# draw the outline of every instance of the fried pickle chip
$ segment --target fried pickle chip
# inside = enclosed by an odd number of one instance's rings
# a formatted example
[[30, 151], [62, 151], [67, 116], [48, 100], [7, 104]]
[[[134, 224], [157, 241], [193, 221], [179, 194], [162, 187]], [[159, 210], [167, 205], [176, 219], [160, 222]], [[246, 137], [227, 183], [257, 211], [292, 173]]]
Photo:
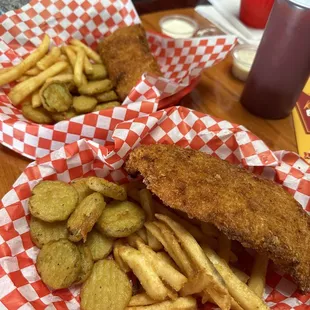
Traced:
[[64, 238], [64, 239], [68, 238], [68, 233], [65, 221], [52, 223], [45, 222], [32, 216], [30, 220], [30, 233], [32, 241], [34, 242], [37, 247], [41, 248], [46, 244], [52, 241], [56, 241]]
[[25, 118], [36, 123], [43, 124], [49, 124], [53, 123], [53, 119], [52, 118], [49, 114], [43, 107], [33, 108], [31, 104], [27, 102], [22, 105], [22, 113]]
[[112, 102], [101, 103], [96, 105], [93, 111], [96, 112], [94, 111], [99, 111], [108, 109], [116, 107], [122, 105], [117, 101], [110, 101]]
[[44, 221], [48, 222], [63, 221], [67, 219], [73, 211], [77, 205], [78, 199], [78, 194], [74, 188], [70, 185], [61, 181], [42, 181], [35, 186], [32, 192], [32, 195], [29, 200], [29, 209], [31, 214], [36, 217]]
[[96, 97], [98, 101], [98, 102], [102, 103], [100, 102], [107, 102], [114, 101], [118, 99], [118, 97], [114, 90], [113, 90], [97, 95]]
[[43, 246], [37, 257], [37, 268], [43, 282], [53, 289], [57, 289], [66, 288], [72, 285], [77, 279], [81, 271], [81, 256], [77, 246], [69, 241], [70, 240], [63, 239], [51, 242]]
[[107, 76], [107, 72], [105, 66], [102, 64], [92, 64], [93, 70], [93, 72], [87, 76], [89, 80], [96, 80], [105, 79]]
[[73, 106], [77, 113], [81, 114], [82, 113], [87, 113], [92, 111], [95, 107], [97, 103], [97, 99], [93, 97], [89, 96], [76, 96], [74, 97], [73, 98]]
[[126, 308], [132, 296], [132, 288], [129, 280], [125, 273], [123, 272], [113, 260], [102, 260], [95, 263], [91, 274], [84, 284], [81, 291], [81, 309], [86, 310], [122, 310]]
[[74, 241], [72, 242], [77, 242], [83, 239], [85, 242], [88, 231], [89, 233], [102, 213], [104, 209], [106, 204], [101, 193], [95, 192], [84, 198], [80, 204], [76, 208], [70, 216], [68, 220], [67, 226], [69, 233], [69, 240]]
[[73, 180], [71, 184], [76, 190], [79, 196], [79, 203], [85, 198], [89, 195], [93, 193], [93, 190], [92, 190], [88, 187], [87, 182], [88, 178], [81, 178], [79, 179]]
[[86, 281], [86, 280], [89, 276], [91, 273], [93, 266], [94, 263], [93, 262], [92, 255], [90, 249], [85, 245], [81, 244], [77, 246], [81, 256], [81, 270], [79, 274], [75, 283], [73, 284], [80, 284]]
[[72, 108], [71, 107], [68, 111], [52, 113], [50, 114], [53, 120], [57, 122], [65, 120], [67, 120], [78, 115], [74, 109]]
[[91, 177], [87, 180], [87, 184], [92, 190], [100, 193], [107, 197], [109, 197], [118, 200], [125, 200], [127, 197], [126, 189], [123, 187], [117, 184], [108, 181], [102, 178], [95, 177]]
[[92, 230], [87, 236], [87, 241], [86, 239], [85, 245], [90, 249], [92, 256], [93, 260], [96, 261], [102, 259], [106, 257], [111, 253], [113, 246], [113, 239], [103, 235], [99, 232], [95, 230]]
[[50, 112], [62, 112], [66, 111], [71, 107], [72, 103], [72, 96], [69, 91], [68, 87], [65, 83], [55, 82], [49, 85], [44, 89], [43, 94], [42, 93], [44, 99], [42, 102], [45, 109]]
[[117, 238], [126, 237], [140, 229], [143, 225], [145, 221], [145, 215], [143, 209], [136, 204], [132, 202], [128, 201], [113, 201], [109, 203], [102, 213], [96, 225], [97, 229], [103, 233], [108, 236]]

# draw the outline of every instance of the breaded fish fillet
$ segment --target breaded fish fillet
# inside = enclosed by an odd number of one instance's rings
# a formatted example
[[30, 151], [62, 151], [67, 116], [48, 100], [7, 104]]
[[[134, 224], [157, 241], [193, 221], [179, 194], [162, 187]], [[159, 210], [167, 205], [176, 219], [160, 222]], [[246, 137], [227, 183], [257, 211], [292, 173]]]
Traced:
[[306, 292], [310, 290], [310, 217], [295, 199], [279, 185], [269, 180], [263, 179], [243, 169], [224, 161], [198, 151], [170, 145], [160, 145], [141, 146], [132, 152], [126, 164], [127, 171], [131, 174], [141, 173], [148, 188], [162, 200], [167, 206], [186, 212], [189, 216], [203, 221], [212, 223], [231, 239], [239, 241], [245, 247], [254, 249], [263, 254], [267, 255], [277, 265], [294, 278], [300, 289]]
[[101, 42], [99, 49], [100, 54], [103, 61], [106, 66], [110, 78], [116, 87], [116, 91], [122, 101], [123, 101], [142, 76], [142, 74], [147, 72], [157, 75], [162, 75], [159, 67], [156, 61], [152, 55], [149, 48], [144, 28], [140, 24], [131, 26], [120, 28]]

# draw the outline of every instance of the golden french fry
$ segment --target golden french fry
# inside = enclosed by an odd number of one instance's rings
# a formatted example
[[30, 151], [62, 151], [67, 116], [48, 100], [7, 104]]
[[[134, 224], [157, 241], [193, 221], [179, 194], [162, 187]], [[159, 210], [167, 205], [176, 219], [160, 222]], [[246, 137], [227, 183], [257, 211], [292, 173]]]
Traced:
[[209, 282], [208, 276], [204, 273], [200, 272], [198, 272], [191, 278], [188, 281], [181, 290], [180, 293], [180, 295], [184, 297], [187, 296], [200, 293], [208, 286]]
[[154, 304], [159, 302], [155, 300], [150, 297], [145, 293], [141, 293], [133, 296], [132, 297], [128, 305], [129, 307], [144, 306], [145, 306], [149, 305]]
[[93, 66], [89, 60], [87, 56], [86, 57], [85, 55], [84, 60], [83, 66], [85, 74], [92, 74], [94, 70]]
[[64, 54], [62, 54], [58, 57], [58, 61], [64, 61], [69, 62], [69, 61], [68, 57]]
[[85, 84], [81, 84], [83, 85], [78, 88], [80, 94], [85, 95], [94, 95], [107, 91], [111, 90], [113, 86], [111, 80], [107, 79], [103, 80], [91, 81]]
[[234, 310], [244, 310], [235, 300], [234, 298], [231, 298], [231, 309]]
[[[92, 74], [94, 70], [93, 66], [89, 60], [89, 59], [86, 54], [85, 55], [83, 63], [83, 69], [86, 74]], [[84, 52], [85, 53], [84, 48], [73, 45], [69, 46], [71, 47], [77, 54], [79, 50], [83, 50]]]
[[146, 227], [143, 227], [136, 232], [136, 233], [144, 242], [144, 243], [148, 244], [147, 233], [146, 229], [144, 228]]
[[246, 284], [239, 280], [239, 279], [233, 272], [229, 267], [226, 262], [222, 259], [212, 250], [208, 247], [204, 246], [203, 250], [225, 281], [227, 285], [230, 294], [241, 307], [245, 310], [250, 310], [257, 309], [264, 310], [270, 309], [266, 305]]
[[147, 259], [151, 264], [156, 272], [162, 280], [175, 290], [177, 291], [177, 292], [181, 290], [184, 285], [187, 281], [187, 278], [177, 270], [174, 268], [164, 260], [160, 259], [160, 257], [148, 246], [139, 240], [137, 241], [138, 251], [139, 249], [142, 254], [144, 254]]
[[62, 48], [69, 61], [71, 65], [72, 69], [74, 69], [76, 60], [76, 56], [77, 57], [75, 53], [70, 46], [63, 46]]
[[154, 251], [158, 251], [162, 249], [163, 248], [162, 244], [158, 241], [158, 239], [154, 237], [152, 233], [150, 231], [146, 231], [147, 237], [147, 243]]
[[154, 200], [154, 204], [155, 210], [156, 212], [167, 216], [175, 221], [179, 223], [187, 229], [190, 234], [194, 236], [194, 237], [197, 241], [201, 241], [203, 240], [205, 236], [204, 236], [199, 228], [187, 221], [177, 215], [171, 211], [170, 211], [168, 207], [166, 207], [160, 203]]
[[41, 71], [39, 68], [35, 67], [32, 68], [25, 72], [25, 75], [31, 76], [35, 76], [39, 74]]
[[115, 261], [122, 270], [126, 273], [130, 272], [130, 268], [129, 268], [128, 264], [125, 263], [120, 256], [119, 251], [119, 249], [120, 247], [125, 245], [125, 241], [123, 239], [119, 239], [114, 242], [113, 252], [113, 256]]
[[148, 189], [144, 188], [146, 189], [141, 189], [139, 193], [140, 197], [140, 204], [145, 212], [146, 214], [146, 221], [153, 221], [155, 217], [154, 212], [153, 201], [151, 192]]
[[0, 86], [1, 86], [8, 83], [18, 79], [19, 78], [27, 71], [34, 66], [35, 66], [38, 61], [47, 53], [49, 46], [50, 42], [50, 38], [46, 35], [45, 35], [40, 46], [18, 65], [13, 67], [12, 69], [0, 75]]
[[57, 61], [61, 54], [61, 51], [59, 47], [53, 47], [49, 53], [39, 61], [37, 63], [37, 67], [41, 70], [45, 70], [55, 63]]
[[248, 284], [249, 288], [253, 290], [256, 295], [262, 298], [264, 292], [265, 286], [266, 274], [268, 266], [268, 258], [265, 256], [258, 254], [256, 254], [255, 261], [252, 270], [250, 278]]
[[168, 297], [169, 291], [165, 286], [159, 277], [154, 270], [152, 266], [148, 261], [146, 257], [139, 251], [131, 247], [127, 246], [121, 246], [119, 250], [120, 257], [127, 263], [139, 280], [146, 292], [152, 299], [160, 301], [164, 300]]
[[143, 239], [138, 236], [138, 234], [134, 233], [133, 233], [127, 237], [128, 244], [132, 247], [135, 248], [139, 247], [138, 246], [138, 242], [143, 243], [144, 243]]
[[[184, 252], [179, 243], [176, 237], [170, 227], [160, 222], [152, 222], [152, 224], [154, 224], [159, 228], [161, 235], [161, 237], [164, 241], [164, 243], [154, 234], [152, 230], [151, 232], [163, 245], [165, 249], [173, 259], [183, 273], [189, 278], [191, 278], [194, 274], [194, 269], [189, 258], [185, 252]], [[148, 230], [148, 227], [145, 223], [145, 225]]]
[[201, 222], [200, 227], [201, 225], [201, 229], [204, 234], [208, 236], [217, 238], [219, 235], [219, 231], [213, 224], [204, 222]]
[[91, 59], [96, 63], [102, 64], [102, 61], [99, 54], [98, 54], [93, 50], [89, 47], [80, 41], [76, 39], [72, 39], [69, 43], [75, 46], [82, 47], [84, 50], [87, 56]]
[[162, 251], [161, 252], [157, 252], [156, 254], [159, 258], [159, 259], [163, 260], [167, 263], [171, 265], [174, 269], [179, 270], [178, 266], [175, 263], [172, 259], [167, 253], [168, 252]]
[[197, 304], [196, 299], [190, 296], [186, 297], [180, 297], [175, 300], [171, 301], [171, 300], [149, 305], [147, 306], [130, 306], [125, 309], [128, 310], [196, 310], [197, 308]]
[[[83, 80], [83, 78], [82, 78], [85, 54], [84, 50], [80, 48], [77, 53], [77, 55], [74, 67], [74, 80], [75, 84], [79, 87], [82, 86]], [[96, 101], [97, 103], [97, 100]]]
[[0, 70], [0, 74], [1, 74], [5, 73], [9, 71], [13, 68], [15, 67], [13, 66], [9, 67], [1, 68]]
[[33, 109], [34, 108], [36, 108], [41, 106], [42, 104], [39, 92], [39, 90], [37, 90], [37, 91], [33, 93], [31, 101]]
[[218, 252], [219, 256], [227, 262], [229, 262], [230, 255], [231, 249], [231, 240], [230, 240], [222, 233], [220, 233], [219, 238], [219, 248]]
[[231, 266], [230, 267], [233, 272], [238, 278], [238, 279], [244, 283], [247, 283], [250, 277], [245, 273], [239, 269]]
[[205, 273], [208, 277], [209, 282], [206, 288], [205, 288], [209, 295], [221, 309], [230, 309], [231, 303], [230, 296], [228, 292], [222, 277], [219, 274], [211, 262], [206, 256], [204, 252], [193, 236], [182, 226], [167, 216], [159, 214], [155, 214], [156, 218], [168, 225], [177, 237], [183, 248], [195, 266], [195, 269], [202, 273]]
[[30, 78], [32, 77], [24, 75], [22, 76], [15, 81], [19, 83], [20, 83], [29, 79]]
[[15, 86], [10, 92], [8, 96], [12, 102], [15, 106], [17, 105], [30, 94], [36, 90], [42, 85], [44, 84], [47, 79], [51, 77], [56, 75], [67, 67], [69, 65], [65, 62], [58, 62], [36, 76], [29, 79]]

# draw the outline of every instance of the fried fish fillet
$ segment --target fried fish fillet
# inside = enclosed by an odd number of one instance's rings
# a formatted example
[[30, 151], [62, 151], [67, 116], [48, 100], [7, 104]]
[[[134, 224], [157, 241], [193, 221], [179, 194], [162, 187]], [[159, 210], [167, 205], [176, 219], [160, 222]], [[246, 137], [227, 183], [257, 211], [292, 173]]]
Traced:
[[124, 27], [120, 28], [102, 41], [99, 48], [99, 52], [104, 63], [106, 65], [109, 76], [113, 83], [116, 87], [116, 91], [122, 101], [123, 101], [142, 76], [142, 74], [147, 72], [157, 75], [162, 75], [159, 67], [156, 61], [152, 55], [149, 48], [144, 28], [140, 25], [134, 25], [132, 26]]
[[131, 174], [141, 173], [148, 188], [162, 200], [167, 206], [186, 212], [189, 216], [203, 221], [212, 223], [231, 239], [239, 241], [245, 247], [254, 249], [267, 256], [284, 271], [290, 274], [304, 292], [310, 291], [310, 217], [295, 199], [279, 185], [269, 180], [263, 179], [241, 168], [235, 166], [227, 162], [195, 150], [185, 149], [175, 146], [158, 144], [139, 147], [132, 152], [126, 164], [127, 171]]

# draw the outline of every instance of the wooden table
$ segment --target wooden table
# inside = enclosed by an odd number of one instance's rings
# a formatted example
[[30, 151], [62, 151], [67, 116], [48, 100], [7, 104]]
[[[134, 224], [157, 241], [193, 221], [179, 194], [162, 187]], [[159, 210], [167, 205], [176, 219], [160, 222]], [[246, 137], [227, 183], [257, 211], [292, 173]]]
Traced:
[[[253, 115], [248, 112], [240, 105], [239, 100], [243, 87], [243, 83], [233, 78], [231, 74], [231, 66], [232, 60], [230, 56], [214, 67], [204, 70], [200, 83], [193, 92], [182, 100], [181, 104], [190, 108], [192, 108], [235, 123], [241, 124], [245, 126], [263, 140], [273, 150], [283, 149], [297, 152], [297, 150], [292, 116], [282, 120], [272, 121], [264, 120]], [[0, 193], [1, 197], [7, 192], [16, 179], [31, 161], [25, 158], [1, 145], [0, 146]], [[140, 17], [146, 29], [160, 31], [158, 22], [161, 17], [171, 14], [184, 14], [195, 18], [202, 27], [206, 27], [209, 23], [192, 9], [180, 9], [149, 14]]]

